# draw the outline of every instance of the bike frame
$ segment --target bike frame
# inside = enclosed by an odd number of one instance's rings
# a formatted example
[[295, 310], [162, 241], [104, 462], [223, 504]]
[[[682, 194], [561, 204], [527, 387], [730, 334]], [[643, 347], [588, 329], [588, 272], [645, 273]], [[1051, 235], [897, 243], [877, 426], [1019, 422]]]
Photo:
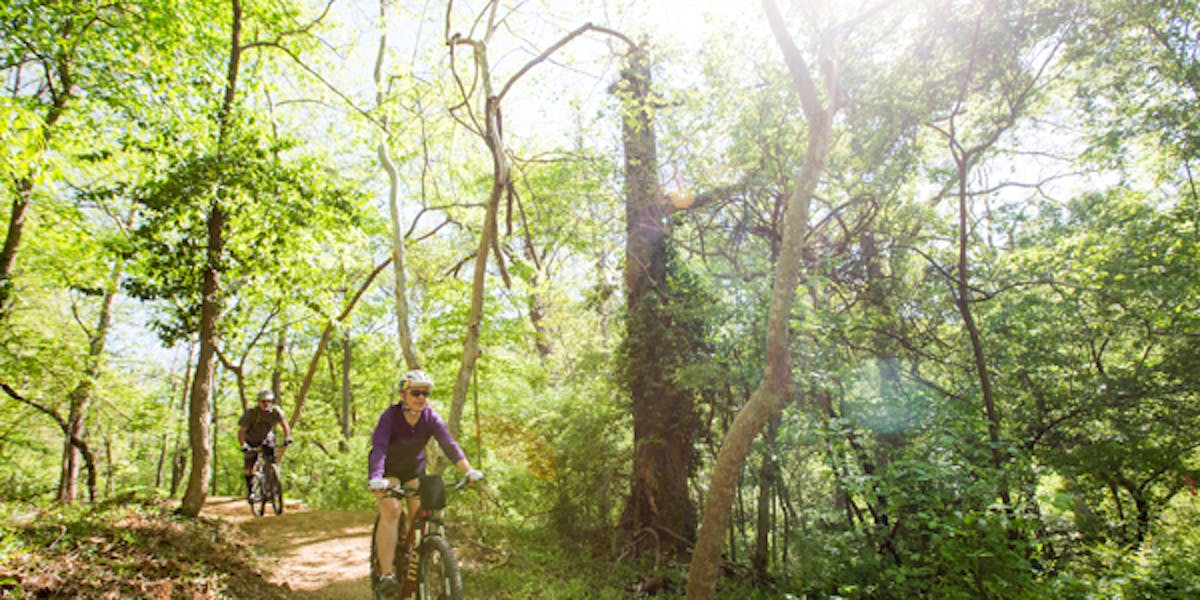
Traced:
[[[403, 583], [406, 590], [416, 591], [419, 581], [419, 558], [427, 543], [431, 540], [437, 538], [444, 540], [445, 528], [443, 517], [444, 509], [419, 508], [415, 516], [409, 519], [407, 500], [412, 497], [420, 497], [420, 490], [416, 487], [409, 487], [401, 485], [393, 485], [385, 490], [388, 495], [401, 501], [401, 523], [411, 523], [403, 537], [397, 539], [394, 551], [394, 561], [404, 555], [405, 572], [396, 574], [403, 577]], [[447, 492], [457, 491], [467, 484], [468, 480], [464, 477], [458, 480], [445, 483]]]
[[263, 451], [267, 446], [260, 445], [250, 447], [256, 454], [256, 459], [253, 471], [253, 476], [257, 483], [257, 490], [266, 497], [260, 497], [256, 500], [261, 503], [261, 509], [256, 509], [252, 499], [251, 504], [252, 513], [261, 516], [265, 511], [266, 503], [270, 502], [276, 514], [282, 514], [282, 483], [275, 468], [276, 461], [274, 451], [269, 453]]
[[[417, 558], [426, 539], [433, 536], [444, 537], [445, 529], [443, 517], [444, 509], [429, 509], [422, 506], [411, 520], [411, 527], [407, 527], [406, 539], [398, 539], [396, 552], [401, 553], [405, 547], [410, 549], [406, 558], [407, 568], [404, 579], [411, 585], [415, 585], [418, 574]], [[420, 496], [420, 491], [417, 487], [394, 486], [388, 490], [392, 496], [402, 500], [402, 519], [409, 519], [406, 499]], [[468, 481], [464, 478], [446, 485], [448, 490], [458, 490]]]

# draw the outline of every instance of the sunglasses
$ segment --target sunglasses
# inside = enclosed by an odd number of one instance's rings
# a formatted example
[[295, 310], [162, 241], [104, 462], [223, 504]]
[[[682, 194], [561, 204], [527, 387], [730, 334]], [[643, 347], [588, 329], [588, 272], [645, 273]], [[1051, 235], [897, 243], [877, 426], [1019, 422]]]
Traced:
[[430, 393], [428, 390], [409, 390], [408, 393], [415, 397], [429, 397]]

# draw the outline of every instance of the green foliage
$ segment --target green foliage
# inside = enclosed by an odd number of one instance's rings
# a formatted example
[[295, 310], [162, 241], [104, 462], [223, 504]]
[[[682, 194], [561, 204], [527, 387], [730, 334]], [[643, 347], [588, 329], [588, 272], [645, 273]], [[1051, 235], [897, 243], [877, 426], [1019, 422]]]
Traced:
[[[971, 598], [1182, 598], [1197, 595], [1197, 518], [1186, 481], [1200, 479], [1196, 348], [1200, 333], [1200, 226], [1191, 160], [1197, 155], [1195, 2], [898, 2], [859, 18], [846, 3], [782, 3], [807, 60], [825, 43], [845, 50], [836, 64], [812, 64], [821, 75], [836, 67], [840, 85], [818, 93], [840, 106], [835, 144], [813, 208], [800, 292], [790, 322], [794, 391], [774, 433], [754, 442], [737, 492], [720, 597]], [[298, 32], [340, 33], [334, 15], [306, 31], [318, 7], [287, 2], [245, 7], [243, 78], [227, 138], [215, 132], [227, 67], [229, 7], [222, 3], [130, 1], [88, 6], [14, 0], [0, 6], [0, 59], [9, 87], [0, 104], [0, 211], [8, 209], [24, 177], [35, 183], [18, 263], [17, 300], [0, 329], [0, 379], [22, 397], [0, 396], [0, 496], [45, 505], [56, 491], [64, 441], [57, 422], [86, 369], [101, 296], [123, 259], [129, 262], [122, 289], [147, 303], [120, 302], [85, 429], [98, 466], [100, 499], [168, 496], [173, 466], [186, 467], [186, 347], [194, 335], [211, 210], [229, 218], [218, 266], [224, 290], [216, 386], [215, 493], [241, 494], [241, 456], [233, 441], [241, 388], [266, 387], [277, 373], [284, 399], [294, 398], [323, 331], [390, 249], [374, 151], [377, 115], [344, 108], [368, 78], [350, 66], [357, 50]], [[808, 135], [789, 75], [755, 13], [708, 36], [699, 54], [654, 38], [662, 191], [696, 203], [672, 213], [671, 297], [622, 314], [621, 156], [611, 148], [617, 121], [606, 102], [573, 97], [569, 144], [509, 103], [505, 133], [517, 178], [502, 215], [482, 324], [468, 324], [468, 282], [491, 165], [445, 113], [456, 102], [441, 40], [415, 39], [386, 95], [390, 145], [401, 169], [412, 321], [422, 362], [439, 382], [435, 408], [445, 411], [467, 327], [480, 327], [482, 351], [459, 439], [496, 494], [460, 507], [508, 563], [475, 574], [470, 588], [507, 591], [511, 597], [628, 597], [639, 582], [659, 578], [678, 594], [685, 566], [629, 564], [619, 559], [629, 542], [614, 528], [630, 489], [632, 438], [626, 379], [645, 389], [674, 386], [698, 404], [693, 499], [702, 504], [718, 442], [762, 375], [764, 326], [784, 213]], [[336, 328], [321, 358], [282, 471], [288, 496], [315, 508], [371, 508], [363, 471], [369, 436], [399, 374], [389, 268]], [[107, 557], [106, 549], [148, 550], [143, 539], [110, 525], [151, 519], [150, 509], [101, 506], [36, 513], [48, 523], [12, 525], [28, 509], [5, 508], [0, 565], [46, 542], [131, 577], [133, 561]], [[957, 209], [945, 201], [960, 174], [967, 183], [967, 257], [972, 299], [999, 419], [989, 424], [961, 312], [955, 304]], [[559, 12], [523, 4], [505, 20], [526, 46]], [[139, 332], [148, 312], [178, 352], [170, 364], [154, 364]], [[1059, 139], [1086, 139], [1090, 152], [1071, 168], [1097, 175], [1062, 186], [1045, 147], [1070, 160], [1080, 149]], [[509, 98], [557, 99], [562, 83], [530, 75]], [[343, 436], [341, 360], [350, 344], [348, 439]], [[186, 577], [221, 587], [223, 567], [188, 565]], [[764, 572], [749, 569], [760, 533], [769, 534]], [[988, 149], [957, 165], [946, 147]], [[205, 539], [208, 523], [167, 524]], [[414, 11], [403, 22], [436, 23], [444, 16]], [[589, 64], [558, 56], [541, 67]], [[756, 501], [764, 489], [770, 502], [761, 522]], [[587, 9], [573, 4], [569, 32]]]
[[1159, 148], [1186, 161], [1200, 153], [1200, 141], [1194, 133], [1196, 129], [1195, 98], [1200, 82], [1195, 75], [1200, 66], [1195, 49], [1195, 33], [1200, 24], [1200, 10], [1193, 2], [1105, 1], [1086, 4], [1083, 26], [1075, 31], [1071, 47], [1073, 74], [1078, 80], [1076, 97], [1089, 126], [1091, 141], [1090, 156], [1114, 165], [1145, 164], [1165, 175], [1176, 170], [1175, 161], [1142, 161], [1154, 155], [1142, 149]]
[[311, 441], [304, 439], [288, 449], [281, 470], [286, 498], [302, 499], [305, 505], [316, 509], [329, 508], [343, 509], [358, 508], [375, 508], [375, 499], [365, 488], [366, 458], [370, 444], [369, 436], [361, 436], [351, 439], [346, 449], [334, 451], [336, 444], [329, 444], [329, 450], [322, 450]]
[[[1200, 251], [1191, 240], [1195, 225], [1193, 197], [1168, 206], [1120, 189], [1108, 193], [1084, 196], [1062, 210], [1047, 209], [1020, 239], [1023, 251], [1014, 257], [1013, 267], [1044, 283], [1008, 296], [996, 316], [998, 333], [1007, 340], [1005, 362], [1013, 367], [1000, 371], [1019, 383], [1033, 401], [1014, 404], [1014, 411], [1039, 433], [1036, 449], [1041, 457], [1083, 488], [1078, 492], [1091, 511], [1106, 515], [1102, 532], [1119, 544], [1136, 543], [1147, 534], [1148, 520], [1179, 491], [1181, 479], [1196, 468], [1190, 453], [1200, 439], [1188, 423], [1199, 417], [1191, 391], [1197, 383], [1191, 358], [1194, 353], [1196, 275]], [[1134, 503], [1139, 510], [1123, 509], [1123, 503]]]
[[325, 175], [319, 163], [309, 160], [282, 161], [280, 156], [287, 148], [268, 143], [264, 137], [254, 134], [231, 143], [218, 154], [193, 156], [138, 192], [137, 198], [144, 215], [124, 252], [137, 276], [126, 279], [125, 288], [141, 300], [170, 300], [168, 313], [155, 323], [166, 343], [173, 344], [196, 330], [202, 291], [200, 283], [209, 250], [208, 223], [216, 210], [228, 221], [217, 268], [231, 289], [285, 289], [294, 272], [303, 272], [290, 264], [301, 251], [326, 239], [354, 221], [357, 207], [353, 192]]
[[1062, 598], [1092, 598], [1099, 597], [1129, 599], [1157, 598], [1180, 599], [1194, 597], [1200, 590], [1200, 567], [1197, 563], [1197, 541], [1193, 533], [1200, 524], [1195, 497], [1190, 496], [1174, 504], [1155, 525], [1154, 532], [1147, 544], [1139, 548], [1103, 543], [1091, 545], [1085, 550], [1077, 568], [1047, 581], [1046, 592]]
[[616, 562], [598, 549], [546, 529], [514, 526], [510, 524], [496, 524], [489, 542], [499, 548], [510, 550], [510, 555], [503, 565], [471, 574], [468, 588], [475, 590], [490, 590], [495, 593], [501, 590], [511, 598], [549, 598], [558, 599], [579, 598], [614, 599], [630, 597], [627, 590], [632, 590], [637, 583], [638, 565]]

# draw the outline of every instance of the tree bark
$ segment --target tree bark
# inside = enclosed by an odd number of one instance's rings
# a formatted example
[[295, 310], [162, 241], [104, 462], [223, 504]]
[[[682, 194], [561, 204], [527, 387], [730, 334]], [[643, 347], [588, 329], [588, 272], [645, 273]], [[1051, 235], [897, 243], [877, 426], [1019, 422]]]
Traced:
[[386, 75], [384, 71], [387, 46], [387, 0], [379, 0], [380, 37], [374, 72], [374, 79], [376, 87], [376, 107], [380, 114], [380, 127], [377, 151], [380, 163], [388, 177], [388, 203], [392, 232], [392, 260], [394, 279], [394, 299], [397, 322], [398, 341], [407, 369], [417, 369], [421, 367], [413, 345], [409, 322], [406, 263], [403, 228], [400, 221], [399, 198], [399, 176], [389, 150], [390, 134], [386, 103], [387, 96]]
[[286, 360], [288, 341], [289, 327], [287, 323], [283, 323], [280, 328], [275, 346], [274, 361], [272, 370], [271, 385], [271, 389], [276, 398], [282, 398], [282, 381], [283, 375], [286, 369]]
[[[191, 470], [186, 491], [179, 510], [183, 515], [196, 517], [205, 504], [207, 483], [211, 476], [210, 421], [210, 403], [216, 359], [217, 324], [222, 313], [222, 294], [219, 270], [224, 258], [224, 229], [228, 218], [221, 204], [221, 192], [215, 184], [208, 214], [206, 259], [202, 279], [202, 293], [198, 358], [189, 400], [189, 443], [191, 451]], [[218, 112], [218, 152], [223, 149], [236, 96], [241, 52], [242, 13], [240, 0], [231, 0], [232, 16], [231, 21], [230, 52], [224, 96]]]
[[336, 325], [347, 318], [357, 303], [376, 278], [390, 263], [392, 259], [388, 258], [374, 268], [353, 296], [346, 303], [339, 315], [324, 327], [316, 349], [309, 363], [297, 394], [297, 397], [293, 411], [289, 419], [289, 425], [294, 431], [300, 417], [319, 362], [324, 350], [327, 346]]
[[[502, 24], [503, 18], [498, 18], [501, 3], [493, 0], [481, 12], [487, 12], [487, 24], [482, 40], [466, 38], [457, 33], [451, 35], [452, 22], [446, 21], [446, 42], [451, 50], [450, 59], [454, 61], [456, 47], [461, 46], [471, 47], [475, 73], [471, 89], [478, 89], [484, 100], [482, 130], [474, 130], [485, 142], [493, 161], [493, 177], [488, 199], [483, 227], [475, 256], [470, 312], [464, 337], [462, 358], [455, 382], [447, 424], [451, 434], [457, 437], [469, 387], [480, 352], [479, 341], [481, 333], [486, 269], [489, 251], [495, 248], [498, 260], [502, 259], [498, 249], [498, 214], [500, 201], [505, 194], [512, 194], [511, 167], [503, 140], [502, 103], [504, 96], [521, 77], [577, 37], [588, 31], [596, 31], [619, 38], [628, 43], [628, 39], [617, 32], [588, 23], [568, 33], [518, 70], [503, 86], [498, 93], [494, 92], [486, 42]], [[458, 84], [463, 95], [462, 107], [468, 107], [473, 120], [479, 117], [469, 108], [475, 97], [459, 79]]]
[[351, 408], [352, 404], [351, 383], [351, 370], [352, 362], [351, 339], [350, 333], [346, 331], [343, 336], [343, 348], [341, 370], [341, 403], [340, 418], [342, 429], [342, 440], [340, 446], [344, 452], [349, 450], [348, 442], [351, 436]]
[[188, 426], [191, 455], [191, 469], [186, 490], [179, 509], [182, 514], [193, 517], [197, 516], [203, 507], [207, 494], [207, 484], [211, 475], [211, 461], [210, 432], [211, 420], [210, 403], [216, 360], [216, 329], [221, 310], [219, 263], [223, 250], [223, 240], [222, 235], [226, 218], [218, 200], [212, 200], [208, 222], [208, 251], [203, 277], [203, 296], [201, 310], [198, 359], [189, 398]]
[[[8, 227], [3, 246], [0, 250], [0, 323], [7, 321], [13, 299], [13, 277], [26, 218], [33, 201], [34, 179], [31, 174], [18, 179], [11, 208]], [[47, 109], [40, 136], [43, 144], [48, 146], [56, 124], [64, 113], [67, 103], [74, 95], [73, 64], [69, 57], [57, 57], [46, 65], [47, 73], [57, 78], [57, 86], [51, 85], [51, 104]]]
[[[686, 595], [689, 600], [712, 598], [715, 594], [721, 547], [721, 534], [726, 528], [739, 474], [751, 443], [791, 392], [789, 325], [803, 258], [802, 250], [809, 228], [809, 208], [831, 146], [832, 121], [836, 104], [824, 108], [808, 68], [786, 29], [775, 0], [764, 0], [763, 5], [774, 36], [782, 51], [808, 123], [808, 140], [805, 158], [795, 185], [788, 197], [781, 250], [776, 269], [767, 322], [764, 374], [759, 385], [736, 417], [719, 450], [702, 517], [695, 551], [690, 565]], [[831, 98], [836, 99], [836, 80], [830, 71], [825, 82]], [[823, 56], [828, 64], [832, 64], [833, 56]]]
[[[79, 450], [74, 441], [85, 439], [85, 424], [93, 390], [100, 376], [107, 337], [111, 328], [112, 314], [120, 273], [122, 269], [120, 260], [114, 268], [101, 303], [96, 329], [91, 336], [88, 355], [85, 362], [86, 366], [80, 380], [68, 396], [70, 405], [65, 434], [64, 452], [57, 499], [60, 504], [69, 504], [75, 501], [79, 463]], [[89, 499], [94, 501], [96, 494], [94, 483], [89, 486]]]
[[8, 229], [3, 247], [0, 251], [0, 322], [6, 321], [11, 309], [14, 283], [12, 277], [15, 270], [17, 255], [20, 245], [27, 213], [32, 201], [32, 180], [28, 178], [23, 178], [18, 182], [16, 191], [11, 208]]
[[[500, 201], [510, 184], [510, 165], [504, 149], [500, 123], [501, 119], [499, 99], [491, 95], [491, 85], [484, 66], [484, 85], [488, 95], [485, 108], [486, 114], [485, 140], [493, 158], [493, 180], [487, 204], [484, 222], [475, 256], [475, 262], [472, 281], [472, 295], [460, 366], [455, 382], [447, 426], [452, 435], [457, 438], [471, 378], [480, 353], [479, 339], [481, 334], [486, 273], [489, 251], [498, 238], [498, 214]], [[481, 47], [475, 56], [486, 65], [486, 60]]]
[[457, 438], [460, 430], [462, 414], [473, 371], [480, 353], [479, 342], [481, 331], [486, 270], [489, 254], [498, 237], [498, 212], [501, 199], [510, 186], [510, 167], [503, 140], [500, 97], [494, 94], [486, 45], [480, 41], [455, 38], [450, 41], [452, 50], [457, 44], [470, 47], [484, 98], [484, 129], [480, 133], [492, 158], [493, 176], [486, 207], [485, 217], [476, 252], [472, 281], [472, 293], [466, 330], [464, 334], [462, 355], [453, 390], [447, 425], [451, 434]]
[[778, 469], [774, 456], [774, 438], [780, 425], [780, 415], [777, 411], [769, 420], [767, 439], [771, 441], [763, 457], [759, 472], [758, 484], [758, 495], [756, 511], [755, 544], [751, 558], [752, 572], [757, 581], [765, 581], [770, 564], [770, 540], [769, 535], [772, 529], [771, 509]]
[[694, 469], [692, 439], [698, 423], [690, 393], [679, 389], [670, 375], [685, 348], [664, 347], [660, 332], [673, 326], [665, 311], [672, 298], [667, 278], [668, 226], [671, 207], [664, 199], [658, 180], [657, 144], [653, 119], [651, 70], [648, 56], [642, 48], [632, 48], [615, 91], [621, 100], [625, 165], [626, 255], [625, 259], [627, 384], [631, 398], [634, 433], [634, 449], [631, 490], [620, 524], [631, 533], [648, 527], [668, 535], [657, 537], [671, 540], [674, 553], [686, 551], [683, 540], [692, 538], [696, 523], [696, 510], [687, 488]]
[[[68, 421], [54, 410], [35, 401], [26, 398], [6, 383], [0, 381], [0, 388], [8, 395], [14, 399], [28, 405], [49, 416], [65, 434], [68, 430]], [[71, 438], [70, 442], [76, 447], [83, 458], [84, 464], [88, 474], [88, 488], [91, 494], [91, 500], [95, 501], [96, 470], [94, 456], [85, 441], [79, 438]]]

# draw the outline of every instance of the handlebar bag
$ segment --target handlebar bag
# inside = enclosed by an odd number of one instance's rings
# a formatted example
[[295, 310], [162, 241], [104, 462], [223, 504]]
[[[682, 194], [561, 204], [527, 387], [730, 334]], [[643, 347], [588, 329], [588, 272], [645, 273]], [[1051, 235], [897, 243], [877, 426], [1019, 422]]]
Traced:
[[446, 494], [445, 485], [442, 476], [437, 474], [425, 475], [420, 478], [420, 483], [419, 487], [421, 508], [435, 510], [443, 509], [446, 505]]

